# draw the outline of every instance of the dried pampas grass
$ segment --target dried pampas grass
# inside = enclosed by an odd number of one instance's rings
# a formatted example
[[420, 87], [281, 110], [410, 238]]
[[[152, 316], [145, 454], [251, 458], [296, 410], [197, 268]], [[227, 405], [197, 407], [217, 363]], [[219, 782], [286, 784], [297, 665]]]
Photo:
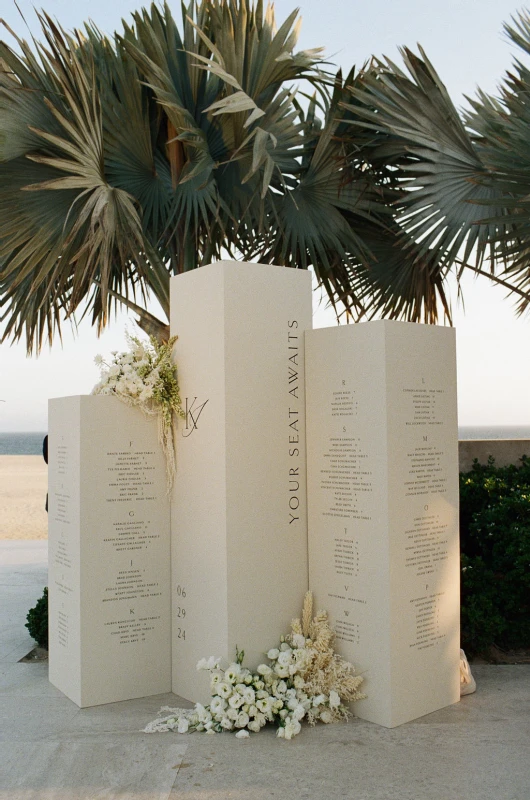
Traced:
[[[352, 712], [344, 705], [366, 697], [358, 690], [364, 678], [355, 674], [355, 668], [334, 651], [333, 644], [335, 634], [329, 624], [327, 612], [319, 611], [313, 618], [313, 597], [310, 591], [305, 595], [301, 619], [294, 619], [291, 624], [292, 632], [286, 638], [291, 642], [294, 635], [303, 635], [306, 640], [306, 649], [311, 655], [307, 668], [301, 675], [305, 684], [304, 689], [309, 696], [325, 695], [329, 697], [331, 692], [336, 692], [341, 700], [340, 705], [329, 710], [333, 721], [348, 719]], [[310, 724], [315, 724], [318, 712], [310, 709], [307, 718]]]

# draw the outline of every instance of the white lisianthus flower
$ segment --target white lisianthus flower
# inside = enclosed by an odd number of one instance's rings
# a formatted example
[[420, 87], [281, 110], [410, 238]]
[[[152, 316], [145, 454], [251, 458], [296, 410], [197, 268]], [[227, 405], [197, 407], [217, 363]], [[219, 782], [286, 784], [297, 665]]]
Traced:
[[248, 714], [243, 712], [239, 714], [237, 719], [235, 723], [235, 727], [239, 728], [243, 728], [247, 726], [250, 720]]
[[286, 693], [288, 689], [287, 684], [284, 680], [280, 680], [276, 688], [276, 694], [280, 695]]
[[313, 707], [317, 707], [327, 701], [327, 696], [324, 694], [319, 694], [313, 698]]
[[275, 660], [278, 658], [279, 654], [280, 651], [276, 648], [271, 648], [267, 653], [267, 657], [271, 660]]
[[320, 713], [319, 718], [323, 723], [328, 724], [333, 722], [333, 716], [330, 710], [326, 708], [323, 708]]
[[226, 717], [232, 721], [233, 723], [236, 720], [239, 714], [239, 710], [229, 707], [226, 712]]
[[256, 717], [258, 713], [257, 707], [254, 705], [250, 705], [247, 713], [248, 713], [250, 717]]
[[269, 693], [266, 690], [262, 689], [258, 691], [257, 690], [256, 695], [257, 699], [264, 699], [269, 697]]
[[207, 665], [208, 663], [206, 658], [203, 658], [198, 661], [196, 668], [197, 670], [198, 671], [209, 669]]
[[235, 664], [231, 664], [225, 672], [225, 681], [235, 685], [238, 681], [240, 676], [241, 670], [239, 665], [234, 663]]
[[301, 634], [294, 634], [292, 637], [292, 643], [295, 648], [305, 648], [306, 641], [305, 637]]
[[222, 679], [222, 673], [218, 672], [213, 672], [210, 679], [210, 687], [213, 691], [219, 685]]
[[277, 676], [281, 678], [285, 678], [289, 677], [289, 668], [286, 666], [282, 666], [277, 662], [275, 666], [274, 670]]
[[221, 681], [223, 682], [219, 682], [216, 688], [217, 694], [224, 699], [226, 699], [230, 697], [233, 691], [232, 686], [225, 681]]
[[287, 709], [283, 709], [279, 711], [279, 715], [282, 720], [285, 720], [288, 716], [288, 711]]
[[306, 711], [302, 704], [298, 704], [293, 710], [293, 714], [292, 715], [293, 719], [298, 721], [302, 719], [303, 719], [304, 715], [305, 717]]
[[263, 690], [265, 686], [264, 682], [261, 680], [254, 680], [253, 683], [254, 688], [256, 691]]
[[203, 724], [211, 720], [211, 715], [208, 709], [201, 704], [197, 703], [195, 709], [198, 716], [199, 721]]
[[336, 691], [332, 690], [331, 689], [329, 696], [329, 704], [331, 708], [338, 708], [340, 705], [341, 701], [340, 697]]
[[251, 720], [253, 721], [249, 721], [248, 726], [247, 726], [250, 731], [257, 733], [260, 731], [260, 724], [255, 720]]
[[238, 709], [243, 703], [244, 702], [242, 696], [238, 693], [234, 693], [229, 699], [228, 701], [230, 706], [235, 709]]
[[236, 738], [240, 738], [240, 739], [244, 738], [248, 738], [250, 735], [248, 731], [246, 730], [239, 730], [235, 735]]
[[272, 669], [268, 666], [264, 664], [262, 664], [258, 666], [257, 670], [258, 674], [262, 675], [263, 676], [268, 676], [272, 674]]
[[94, 359], [94, 363], [99, 367], [104, 363], [103, 357], [99, 354], [97, 355], [96, 355]]
[[290, 645], [286, 642], [282, 642], [280, 646], [280, 650], [282, 651], [291, 650]]
[[232, 730], [234, 726], [234, 724], [232, 720], [227, 717], [229, 716], [224, 716], [220, 723], [222, 728], [226, 730]]
[[279, 727], [277, 731], [277, 737], [280, 738], [285, 738], [285, 731], [284, 727]]
[[272, 706], [272, 700], [269, 696], [266, 698], [258, 699], [256, 702], [256, 706], [259, 711], [265, 714], [269, 714], [271, 710]]
[[290, 711], [294, 711], [294, 709], [296, 709], [299, 704], [297, 699], [295, 698], [289, 698], [286, 703], [287, 707]]
[[189, 720], [185, 717], [180, 717], [178, 721], [178, 733], [183, 734], [188, 732], [189, 724]]
[[284, 704], [283, 699], [278, 699], [274, 701], [272, 706], [272, 710], [274, 714], [278, 713], [283, 707]]
[[207, 732], [209, 732], [212, 728], [214, 723], [210, 718], [210, 720], [204, 723], [204, 727]]
[[211, 713], [215, 716], [222, 714], [227, 707], [227, 702], [222, 698], [216, 695], [212, 700], [210, 704], [210, 709]]
[[295, 736], [300, 732], [301, 728], [300, 722], [296, 720], [290, 719], [286, 721], [285, 728], [285, 739], [289, 740]]
[[295, 675], [294, 680], [293, 682], [296, 689], [300, 689], [304, 688], [305, 684], [305, 682], [301, 676], [299, 675]]
[[285, 667], [290, 664], [292, 659], [291, 656], [292, 651], [290, 649], [280, 652], [278, 657], [277, 662], [280, 666]]
[[258, 724], [259, 722], [260, 727], [262, 727], [266, 725], [267, 719], [265, 715], [260, 713], [258, 713], [255, 719]]
[[216, 731], [212, 728], [210, 728], [205, 731], [206, 734], [210, 734], [211, 735], [216, 733]]
[[250, 687], [248, 686], [243, 689], [242, 695], [246, 704], [251, 705], [255, 702], [255, 691]]

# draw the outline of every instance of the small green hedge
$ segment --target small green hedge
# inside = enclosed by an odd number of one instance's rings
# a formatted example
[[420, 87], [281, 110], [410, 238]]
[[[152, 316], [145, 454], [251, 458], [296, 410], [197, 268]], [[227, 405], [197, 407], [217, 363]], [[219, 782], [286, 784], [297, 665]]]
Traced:
[[520, 466], [495, 467], [494, 459], [490, 457], [487, 465], [481, 465], [475, 460], [471, 471], [460, 475], [460, 530], [462, 575], [461, 584], [461, 631], [462, 647], [471, 653], [485, 652], [493, 643], [504, 650], [530, 647], [530, 461], [525, 455]]
[[27, 619], [26, 626], [30, 634], [40, 647], [48, 650], [48, 588], [45, 586], [42, 597], [37, 602], [36, 606], [29, 611], [26, 618]]

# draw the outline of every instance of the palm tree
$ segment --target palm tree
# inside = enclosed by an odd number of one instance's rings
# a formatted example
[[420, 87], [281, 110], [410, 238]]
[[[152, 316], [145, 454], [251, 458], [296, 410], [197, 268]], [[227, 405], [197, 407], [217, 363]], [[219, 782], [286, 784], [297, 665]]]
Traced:
[[[524, 313], [530, 302], [530, 121], [530, 70], [518, 60], [504, 79], [499, 98], [493, 98], [480, 91], [475, 99], [468, 100], [471, 108], [460, 117], [436, 71], [420, 47], [421, 58], [405, 47], [400, 51], [409, 75], [389, 60], [373, 59], [372, 70], [366, 71], [361, 85], [352, 89], [355, 105], [347, 101], [344, 107], [355, 114], [354, 124], [367, 135], [372, 135], [372, 158], [385, 160], [397, 193], [393, 206], [396, 223], [401, 227], [403, 246], [413, 243], [431, 275], [447, 276], [454, 264], [459, 277], [467, 269], [484, 276], [508, 289], [518, 299], [517, 312]], [[526, 54], [530, 54], [530, 15], [524, 11], [505, 30], [512, 41]]]
[[[109, 40], [91, 25], [69, 36], [45, 14], [40, 17], [45, 41], [33, 48], [15, 35], [19, 52], [0, 42], [0, 318], [4, 323], [3, 340], [25, 337], [29, 351], [59, 333], [62, 320], [82, 311], [101, 329], [115, 304], [125, 304], [139, 315], [142, 328], [167, 337], [167, 319], [159, 320], [145, 310], [147, 296], [153, 294], [168, 317], [170, 276], [218, 259], [224, 250], [237, 257], [296, 268], [312, 267], [334, 306], [356, 319], [380, 314], [388, 317], [435, 322], [440, 301], [446, 315], [451, 315], [444, 289], [445, 270], [430, 271], [429, 255], [411, 239], [406, 239], [390, 205], [401, 197], [400, 174], [388, 170], [386, 156], [373, 147], [373, 134], [353, 125], [364, 101], [356, 99], [370, 73], [324, 73], [320, 50], [295, 52], [298, 27], [296, 11], [276, 30], [272, 8], [248, 0], [202, 0], [183, 9], [180, 30], [167, 6], [136, 12], [122, 34]], [[304, 80], [311, 91], [299, 101], [292, 84]]]

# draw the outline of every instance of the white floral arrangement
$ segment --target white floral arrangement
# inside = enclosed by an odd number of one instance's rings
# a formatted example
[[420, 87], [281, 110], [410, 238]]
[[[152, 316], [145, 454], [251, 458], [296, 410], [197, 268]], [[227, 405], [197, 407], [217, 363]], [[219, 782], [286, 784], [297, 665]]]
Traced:
[[111, 362], [106, 362], [101, 355], [96, 356], [95, 362], [101, 371], [100, 382], [92, 389], [92, 394], [113, 395], [128, 405], [137, 407], [146, 415], [158, 417], [158, 436], [166, 458], [167, 486], [169, 493], [174, 480], [176, 469], [173, 427], [175, 416], [184, 417], [177, 377], [177, 370], [172, 360], [173, 346], [178, 337], [171, 337], [167, 343], [160, 343], [153, 337], [143, 341], [127, 333], [127, 340], [130, 350], [120, 353], [113, 351]]
[[289, 740], [301, 732], [301, 723], [305, 718], [311, 726], [320, 721], [327, 724], [347, 719], [351, 714], [346, 705], [365, 696], [358, 691], [363, 678], [355, 674], [354, 667], [333, 651], [332, 643], [335, 635], [329, 625], [327, 612], [320, 612], [312, 619], [312, 594], [308, 592], [305, 598], [302, 619], [293, 620], [291, 633], [281, 639], [279, 646], [268, 651], [269, 664], [260, 664], [254, 673], [242, 666], [244, 652], [236, 651], [236, 660], [223, 670], [220, 659], [212, 657], [199, 661], [196, 669], [210, 672], [210, 685], [212, 698], [208, 707], [197, 703], [193, 709], [162, 707], [160, 717], [145, 728], [146, 733], [174, 731], [181, 733], [200, 731], [212, 734], [234, 730], [237, 738], [246, 738], [252, 733], [257, 733], [268, 723], [276, 724], [278, 737]]

